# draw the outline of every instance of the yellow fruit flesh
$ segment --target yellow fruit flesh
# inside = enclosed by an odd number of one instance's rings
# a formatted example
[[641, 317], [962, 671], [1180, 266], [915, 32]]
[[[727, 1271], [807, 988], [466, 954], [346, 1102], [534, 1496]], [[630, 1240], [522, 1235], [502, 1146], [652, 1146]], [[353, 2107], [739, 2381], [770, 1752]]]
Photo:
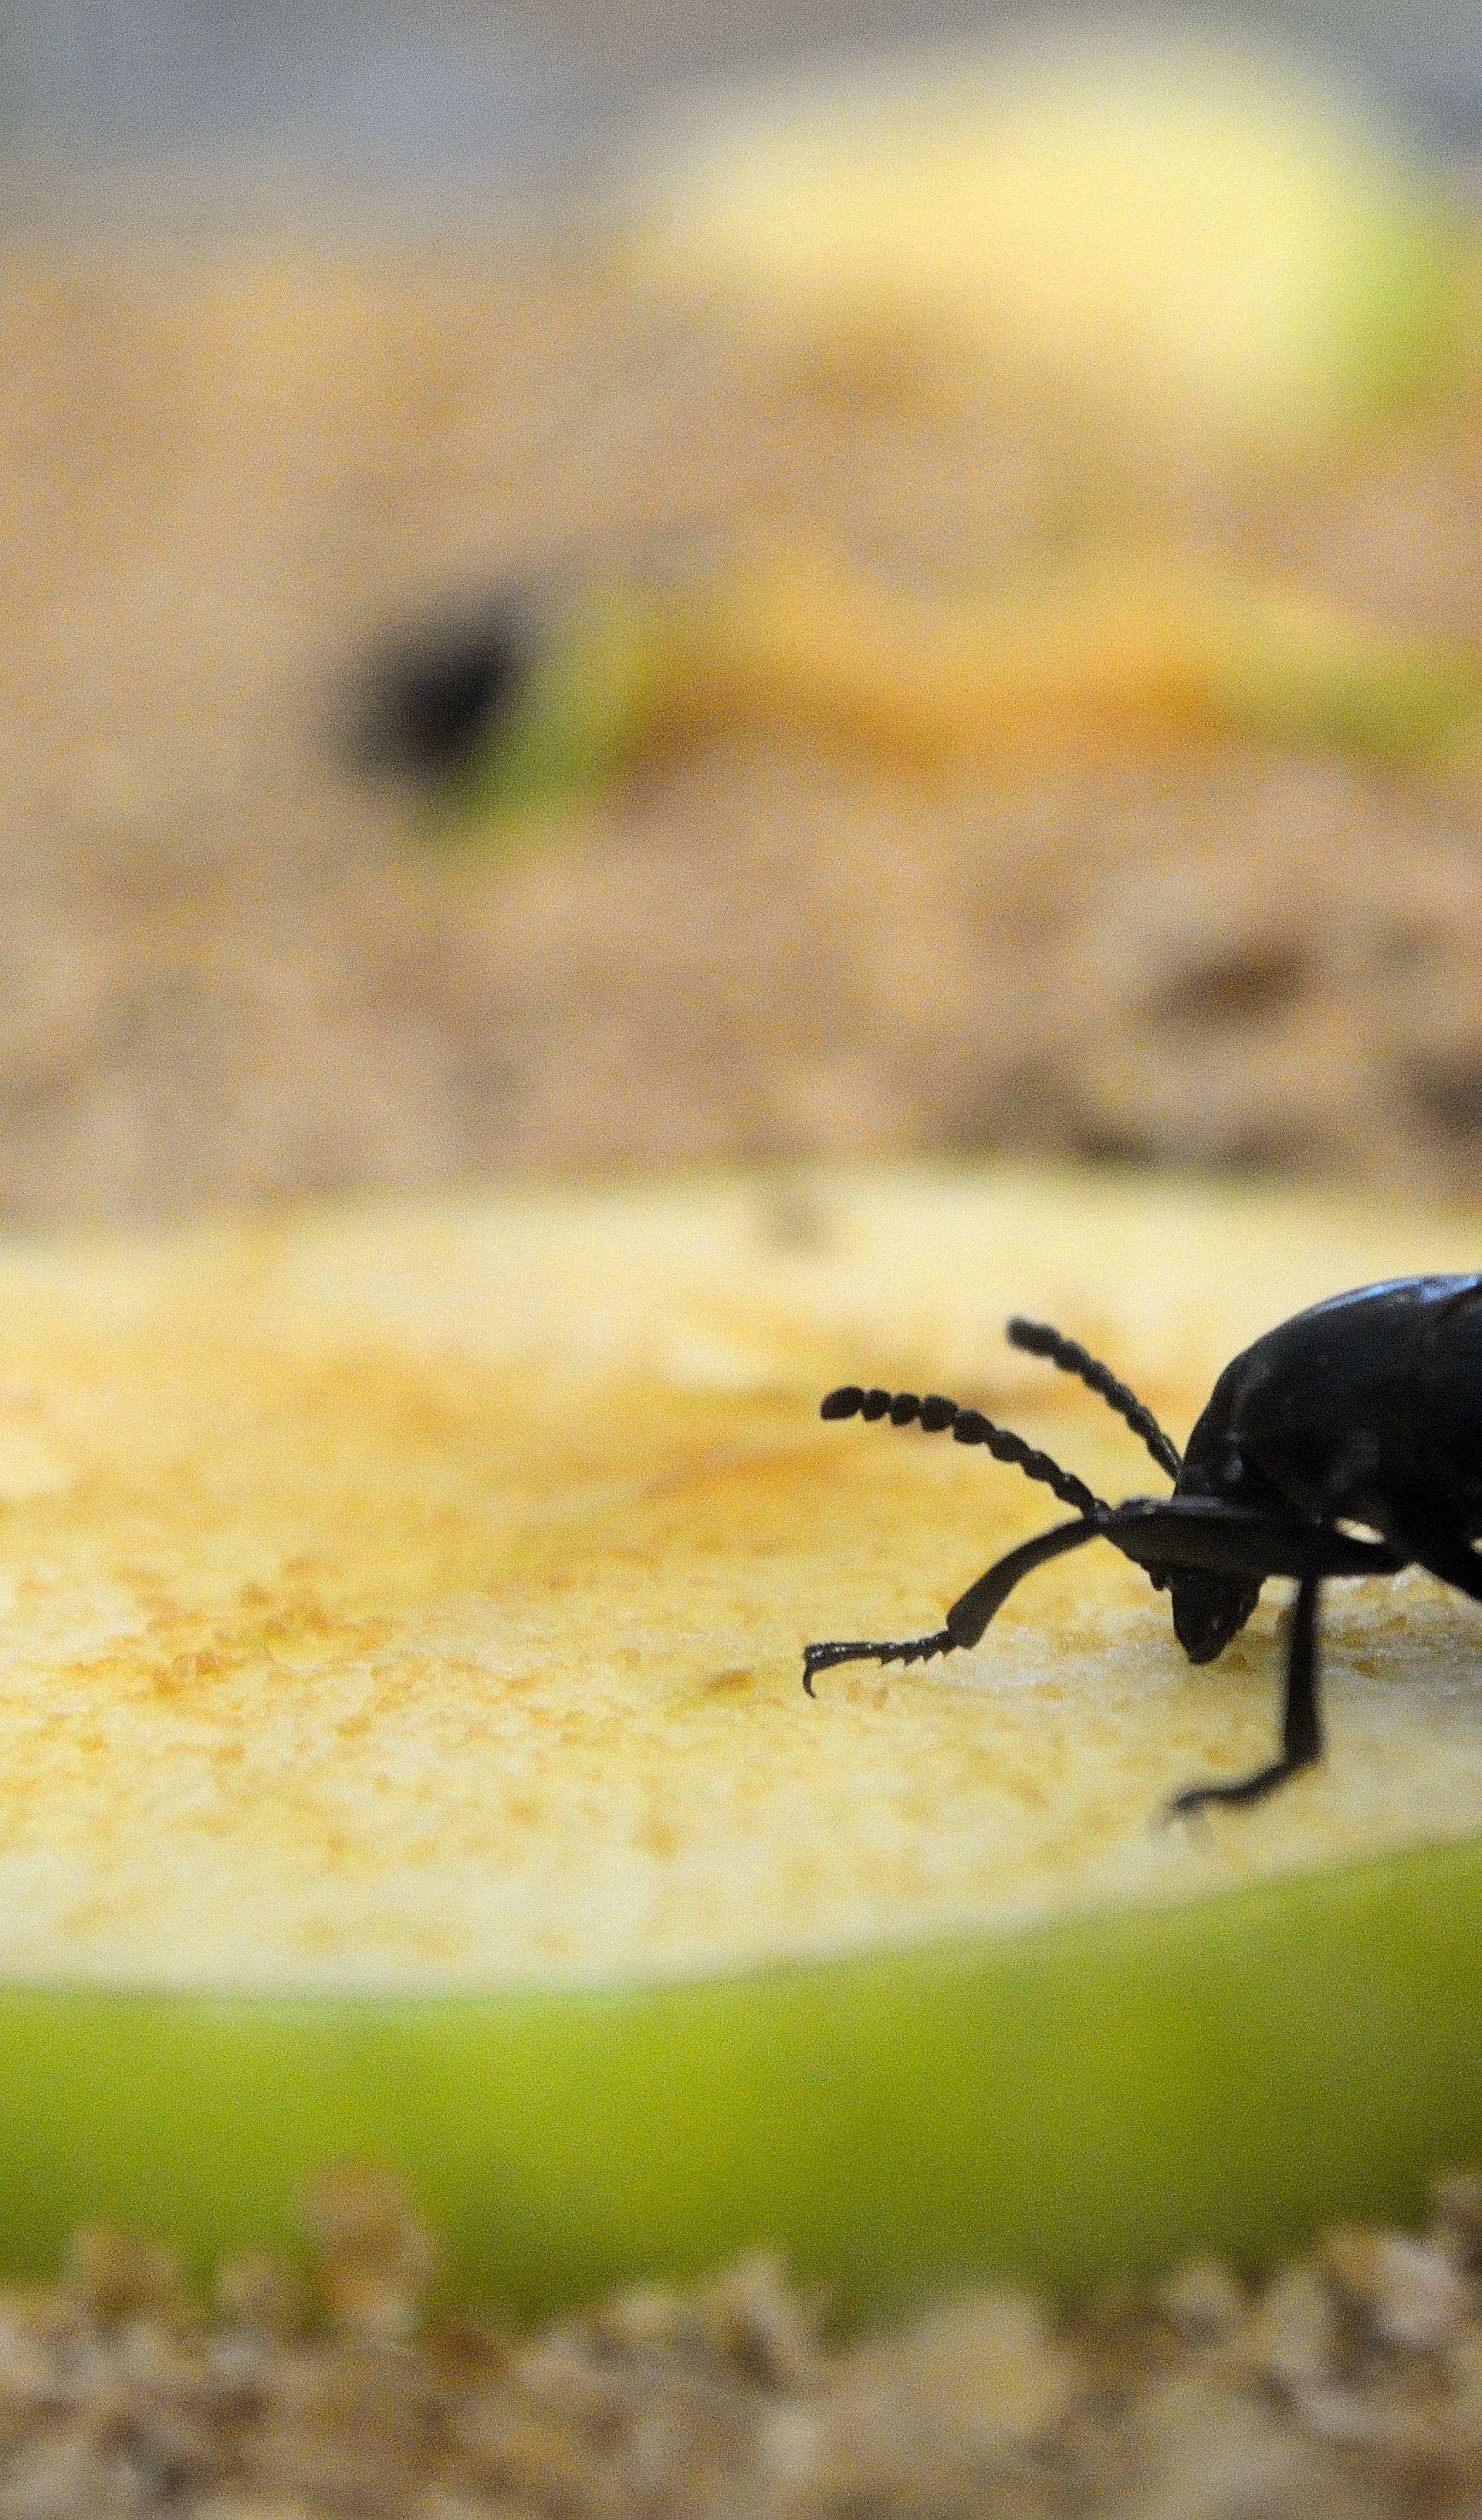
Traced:
[[769, 1248], [761, 1193], [739, 1189], [589, 1201], [552, 1197], [224, 1234], [85, 1263], [10, 1261], [1, 1350], [0, 1969], [195, 1985], [470, 1985], [722, 1968], [1040, 1917], [1091, 1902], [1162, 1900], [1482, 1826], [1482, 1733], [1468, 1660], [1475, 1611], [1422, 1577], [1332, 1588], [1326, 1657], [1334, 1748], [1325, 1769], [1270, 1805], [1193, 1832], [1151, 1825], [1178, 1785], [1258, 1761], [1271, 1740], [1277, 1650], [1269, 1606], [1213, 1671], [1188, 1666], [1144, 1577], [1100, 1547], [1048, 1568], [1015, 1596], [980, 1649], [920, 1671], [839, 1670], [803, 1697], [797, 1655], [812, 1636], [920, 1634], [992, 1556], [1061, 1512], [1040, 1488], [941, 1437], [817, 1422], [819, 1393], [839, 1377], [955, 1388], [1066, 1458], [1110, 1496], [1163, 1485], [1137, 1443], [1075, 1384], [1003, 1348], [998, 1325], [1016, 1301], [1090, 1330], [1183, 1430], [1229, 1347], [1312, 1295], [1392, 1266], [1395, 1246], [1464, 1260], [1466, 1227], [1364, 1232], [1346, 1254], [1330, 1228], [1246, 1278], [1240, 1203], [1194, 1211], [1182, 1238], [1167, 1198], [921, 1178], [891, 1186], [825, 1184], [818, 1249]]

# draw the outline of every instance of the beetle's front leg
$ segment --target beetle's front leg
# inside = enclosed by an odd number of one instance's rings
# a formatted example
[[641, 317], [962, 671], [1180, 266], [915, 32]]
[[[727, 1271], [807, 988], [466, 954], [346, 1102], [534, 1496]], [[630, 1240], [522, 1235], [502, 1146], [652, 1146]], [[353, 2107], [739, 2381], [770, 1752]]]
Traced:
[[816, 1673], [846, 1661], [863, 1660], [905, 1664], [921, 1661], [978, 1642], [996, 1609], [1024, 1574], [1050, 1558], [1103, 1534], [1107, 1510], [1103, 1508], [1097, 1514], [1055, 1526], [1008, 1553], [950, 1607], [944, 1628], [918, 1639], [899, 1642], [844, 1641], [809, 1644], [804, 1650], [804, 1688], [811, 1695]]
[[1290, 1615], [1283, 1685], [1281, 1756], [1244, 1778], [1187, 1788], [1172, 1798], [1167, 1807], [1167, 1818], [1185, 1817], [1213, 1804], [1241, 1805], [1259, 1800], [1322, 1755], [1323, 1737], [1318, 1686], [1317, 1611], [1321, 1578], [1310, 1576], [1300, 1580]]
[[947, 1611], [947, 1632], [954, 1646], [975, 1645], [1000, 1607], [1023, 1577], [1055, 1556], [1098, 1538], [1106, 1539], [1156, 1579], [1187, 1570], [1256, 1577], [1352, 1575], [1394, 1571], [1403, 1560], [1383, 1542], [1366, 1541], [1295, 1519], [1287, 1520], [1231, 1506], [1220, 1499], [1177, 1496], [1159, 1499], [1132, 1499], [1048, 1530], [1004, 1555]]
[[1384, 1542], [1362, 1541], [1316, 1524], [1284, 1520], [1232, 1507], [1217, 1499], [1176, 1497], [1163, 1499], [1132, 1499], [1052, 1527], [1006, 1553], [949, 1608], [943, 1630], [902, 1642], [836, 1641], [808, 1645], [804, 1654], [804, 1686], [810, 1693], [816, 1673], [851, 1660], [914, 1663], [976, 1644], [1008, 1596], [1026, 1575], [1057, 1555], [1100, 1537], [1110, 1541], [1134, 1561], [1155, 1576], [1192, 1567], [1212, 1572], [1295, 1576], [1301, 1581], [1325, 1576], [1394, 1572], [1404, 1559]]

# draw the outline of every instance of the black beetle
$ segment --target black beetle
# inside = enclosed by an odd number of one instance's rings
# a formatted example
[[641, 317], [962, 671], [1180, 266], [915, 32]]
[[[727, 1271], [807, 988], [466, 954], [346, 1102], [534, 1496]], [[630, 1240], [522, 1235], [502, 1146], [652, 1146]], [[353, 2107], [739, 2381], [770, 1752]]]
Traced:
[[1192, 1662], [1213, 1660], [1249, 1618], [1268, 1576], [1294, 1577], [1297, 1588], [1287, 1635], [1280, 1757], [1243, 1778], [1191, 1787], [1174, 1798], [1172, 1813], [1258, 1800], [1322, 1754], [1316, 1617], [1325, 1578], [1393, 1573], [1415, 1562], [1474, 1599], [1482, 1599], [1482, 1559], [1470, 1545], [1482, 1532], [1482, 1275], [1400, 1279], [1338, 1295], [1297, 1315], [1258, 1339], [1224, 1370], [1182, 1456], [1147, 1408], [1085, 1347], [1045, 1325], [1010, 1319], [1008, 1340], [1078, 1376], [1127, 1421], [1174, 1483], [1173, 1496], [1106, 1503], [1051, 1459], [977, 1412], [939, 1397], [844, 1386], [823, 1400], [824, 1418], [863, 1417], [954, 1433], [1048, 1485], [1076, 1514], [1008, 1552], [951, 1605], [942, 1630], [905, 1642], [825, 1642], [805, 1648], [804, 1685], [811, 1694], [818, 1672], [854, 1659], [911, 1663], [975, 1644], [1017, 1581], [1047, 1560], [1095, 1538], [1108, 1539], [1170, 1594], [1175, 1634]]

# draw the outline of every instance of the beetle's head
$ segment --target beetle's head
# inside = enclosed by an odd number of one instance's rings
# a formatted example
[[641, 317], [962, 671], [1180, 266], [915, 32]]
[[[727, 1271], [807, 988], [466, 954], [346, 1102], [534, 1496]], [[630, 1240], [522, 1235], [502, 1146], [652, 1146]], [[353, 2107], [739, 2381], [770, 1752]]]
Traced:
[[1257, 1604], [1261, 1585], [1199, 1569], [1182, 1569], [1168, 1577], [1174, 1630], [1180, 1643], [1192, 1663], [1214, 1660], [1249, 1619]]
[[[1176, 1484], [1176, 1496], [1216, 1499], [1231, 1505], [1258, 1505], [1268, 1501], [1232, 1430], [1233, 1385], [1244, 1367], [1238, 1357], [1223, 1373], [1190, 1436]], [[1198, 1664], [1215, 1659], [1243, 1627], [1256, 1607], [1262, 1583], [1242, 1574], [1188, 1567], [1167, 1575], [1175, 1635], [1190, 1660]]]

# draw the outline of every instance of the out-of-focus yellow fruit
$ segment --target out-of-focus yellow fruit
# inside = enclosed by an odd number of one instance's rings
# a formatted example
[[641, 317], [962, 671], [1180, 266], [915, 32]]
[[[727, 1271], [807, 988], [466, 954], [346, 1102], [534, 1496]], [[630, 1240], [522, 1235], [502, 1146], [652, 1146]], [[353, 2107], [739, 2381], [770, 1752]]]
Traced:
[[1125, 426], [1169, 428], [1278, 448], [1324, 442], [1384, 406], [1427, 388], [1451, 371], [1468, 329], [1470, 258], [1458, 216], [1432, 182], [1321, 84], [1231, 51], [1123, 47], [1069, 51], [1013, 68], [976, 57], [791, 91], [710, 131], [653, 176], [640, 216], [648, 254], [674, 279], [734, 293], [799, 346], [859, 371], [876, 360], [896, 378], [913, 361], [925, 381], [978, 366], [1070, 389]]
[[884, 582], [820, 551], [792, 547], [738, 561], [694, 585], [661, 592], [600, 588], [551, 626], [547, 647], [488, 724], [445, 799], [452, 828], [497, 838], [527, 821], [602, 795], [643, 757], [733, 726], [759, 728], [784, 741], [821, 742], [921, 776], [1046, 754], [1144, 751], [1241, 735], [1377, 760], [1447, 766], [1482, 742], [1482, 652], [1455, 641], [1402, 634], [1294, 584], [1162, 548], [1101, 551], [1020, 573], [987, 596], [931, 595]]

